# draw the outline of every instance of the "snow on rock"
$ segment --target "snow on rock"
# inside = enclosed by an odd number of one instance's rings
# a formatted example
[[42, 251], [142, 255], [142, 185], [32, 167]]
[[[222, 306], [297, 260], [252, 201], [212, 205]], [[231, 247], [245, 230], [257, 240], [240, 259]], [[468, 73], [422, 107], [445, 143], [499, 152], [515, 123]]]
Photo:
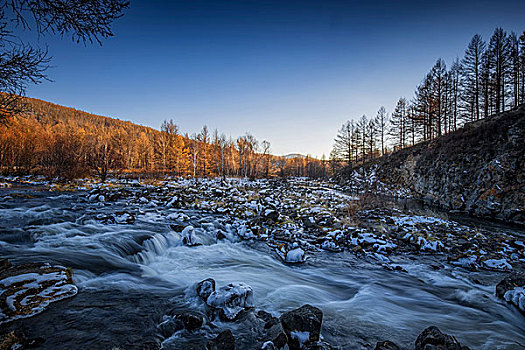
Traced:
[[305, 261], [305, 253], [303, 249], [299, 248], [296, 248], [291, 250], [286, 253], [285, 262], [290, 263], [300, 263]]
[[77, 295], [78, 289], [73, 283], [70, 271], [61, 266], [57, 266], [29, 264], [6, 268], [0, 274], [0, 300], [5, 300], [5, 304], [0, 302], [0, 324], [20, 318], [30, 317], [41, 312], [52, 302]]
[[226, 320], [230, 321], [235, 320], [238, 315], [245, 309], [254, 307], [253, 294], [253, 290], [249, 285], [242, 283], [231, 283], [212, 292], [207, 299], [206, 304], [220, 311], [220, 316]]
[[512, 270], [512, 266], [510, 265], [506, 259], [488, 259], [484, 261], [483, 262], [483, 266], [486, 268], [501, 271], [508, 271]]
[[523, 287], [517, 287], [512, 289], [505, 292], [504, 297], [505, 300], [515, 305], [520, 310], [525, 313], [525, 288]]

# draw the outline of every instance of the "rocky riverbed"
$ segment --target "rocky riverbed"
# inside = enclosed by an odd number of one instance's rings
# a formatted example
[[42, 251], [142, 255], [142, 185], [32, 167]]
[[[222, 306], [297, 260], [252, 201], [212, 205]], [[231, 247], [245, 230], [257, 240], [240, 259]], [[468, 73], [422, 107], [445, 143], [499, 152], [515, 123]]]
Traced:
[[[113, 179], [104, 184], [89, 180], [61, 184], [33, 178], [3, 178], [0, 190], [0, 254], [9, 260], [2, 272], [0, 303], [5, 341], [45, 348], [109, 348], [222, 349], [234, 345], [239, 349], [308, 348], [333, 349], [425, 349], [427, 343], [443, 342], [444, 349], [517, 349], [525, 343], [523, 267], [525, 262], [525, 232], [517, 228], [454, 221], [438, 213], [405, 210], [383, 203], [371, 205], [366, 200], [348, 195], [336, 184], [297, 178], [288, 180], [180, 179], [141, 181], [137, 179]], [[34, 307], [27, 307], [27, 300], [35, 301]]]

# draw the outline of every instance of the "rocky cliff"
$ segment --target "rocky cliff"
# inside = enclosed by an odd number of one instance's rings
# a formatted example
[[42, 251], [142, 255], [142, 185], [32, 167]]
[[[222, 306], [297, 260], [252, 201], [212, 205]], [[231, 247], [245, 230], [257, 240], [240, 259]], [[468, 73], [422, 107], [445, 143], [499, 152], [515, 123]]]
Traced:
[[463, 128], [434, 140], [421, 143], [385, 156], [368, 168], [375, 168], [376, 179], [391, 188], [398, 189], [408, 188], [414, 196], [427, 200], [446, 209], [464, 211], [477, 216], [521, 223], [525, 223], [525, 104], [517, 108], [477, 122], [467, 124]]

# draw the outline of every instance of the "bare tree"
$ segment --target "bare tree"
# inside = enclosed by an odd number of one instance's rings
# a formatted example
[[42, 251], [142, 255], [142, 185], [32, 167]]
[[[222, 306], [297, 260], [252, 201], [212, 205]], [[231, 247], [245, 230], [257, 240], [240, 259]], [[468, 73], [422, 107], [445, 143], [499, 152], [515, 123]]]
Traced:
[[121, 16], [123, 11], [130, 4], [125, 0], [4, 0], [0, 4], [0, 122], [5, 122], [7, 118], [25, 111], [26, 107], [19, 97], [25, 94], [28, 85], [37, 84], [47, 78], [45, 73], [49, 66], [50, 59], [47, 49], [40, 49], [26, 42], [19, 36], [15, 35], [14, 28], [21, 28], [27, 30], [32, 30], [39, 35], [49, 34], [68, 35], [76, 42], [91, 43], [96, 42], [100, 44], [102, 39], [112, 36], [111, 25], [113, 21]]

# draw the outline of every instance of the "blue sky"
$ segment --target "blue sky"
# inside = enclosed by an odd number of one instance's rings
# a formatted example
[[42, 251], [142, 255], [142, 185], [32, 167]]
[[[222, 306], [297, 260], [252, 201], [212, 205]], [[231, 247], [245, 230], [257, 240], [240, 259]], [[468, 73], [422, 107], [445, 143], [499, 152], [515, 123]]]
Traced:
[[164, 119], [173, 119], [184, 133], [198, 132], [204, 124], [234, 137], [249, 132], [260, 140], [270, 140], [274, 154], [300, 153], [318, 156], [329, 153], [337, 130], [345, 120], [374, 115], [382, 104], [390, 112], [400, 96], [412, 97], [415, 87], [440, 56], [448, 63], [461, 56], [472, 36], [479, 32], [487, 41], [496, 26], [519, 33], [525, 30], [525, 1], [427, 2], [422, 1], [404, 2], [385, 1], [369, 2], [345, 1], [254, 1], [188, 1], [131, 0], [131, 6], [113, 26], [115, 37], [105, 40], [102, 46], [76, 44], [67, 38], [40, 37], [39, 44], [48, 46], [53, 59], [49, 74], [53, 82], [45, 82], [28, 90], [28, 95], [93, 113], [122, 119], [158, 128]]

